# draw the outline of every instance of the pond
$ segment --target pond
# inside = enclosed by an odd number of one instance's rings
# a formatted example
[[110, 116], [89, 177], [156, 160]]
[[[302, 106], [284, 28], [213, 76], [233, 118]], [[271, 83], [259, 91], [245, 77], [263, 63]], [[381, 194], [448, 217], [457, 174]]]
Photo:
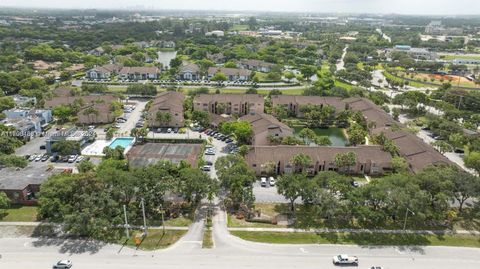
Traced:
[[159, 51], [158, 54], [158, 62], [160, 62], [164, 68], [169, 68], [170, 64], [170, 61], [176, 57], [177, 53], [176, 51]]
[[[347, 145], [348, 141], [344, 134], [344, 129], [335, 127], [331, 127], [329, 128], [312, 128], [312, 129], [317, 135], [318, 136], [328, 136], [333, 146], [343, 147]], [[304, 127], [294, 127], [296, 137], [298, 134]]]

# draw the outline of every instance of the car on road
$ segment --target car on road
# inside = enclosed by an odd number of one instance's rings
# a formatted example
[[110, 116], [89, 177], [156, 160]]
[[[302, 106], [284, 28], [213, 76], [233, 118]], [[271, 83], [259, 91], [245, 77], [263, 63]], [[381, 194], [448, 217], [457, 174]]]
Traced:
[[67, 269], [72, 267], [73, 265], [72, 261], [68, 260], [62, 260], [58, 261], [58, 262], [54, 264], [52, 268], [55, 269]]
[[276, 182], [274, 178], [273, 177], [269, 177], [268, 179], [269, 183], [269, 185], [273, 187], [274, 185], [275, 187]]
[[261, 184], [260, 182], [261, 187], [267, 187], [267, 178], [265, 177], [261, 177]]
[[333, 264], [336, 265], [351, 265], [358, 266], [358, 258], [355, 256], [350, 256], [346, 254], [341, 254], [333, 257]]

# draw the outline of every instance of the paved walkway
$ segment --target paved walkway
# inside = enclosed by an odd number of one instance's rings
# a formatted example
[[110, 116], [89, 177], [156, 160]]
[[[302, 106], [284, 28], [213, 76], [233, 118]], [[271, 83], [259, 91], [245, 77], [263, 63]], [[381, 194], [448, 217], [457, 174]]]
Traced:
[[283, 228], [265, 228], [243, 227], [233, 227], [228, 229], [228, 231], [240, 231], [263, 232], [271, 232], [294, 233], [340, 233], [344, 232], [355, 233], [371, 233], [394, 234], [401, 234], [405, 233], [410, 234], [453, 234], [476, 235], [480, 235], [480, 231], [456, 230], [457, 231], [449, 230], [397, 230], [375, 229], [309, 229]]
[[[41, 225], [59, 225], [57, 224], [52, 224], [41, 222], [0, 222], [0, 227], [5, 226], [28, 226], [35, 227]], [[166, 231], [167, 230], [188, 230], [189, 228], [190, 227], [184, 226], [165, 226]], [[163, 229], [163, 226], [148, 226], [149, 229]], [[141, 226], [131, 226], [131, 228], [141, 228]]]

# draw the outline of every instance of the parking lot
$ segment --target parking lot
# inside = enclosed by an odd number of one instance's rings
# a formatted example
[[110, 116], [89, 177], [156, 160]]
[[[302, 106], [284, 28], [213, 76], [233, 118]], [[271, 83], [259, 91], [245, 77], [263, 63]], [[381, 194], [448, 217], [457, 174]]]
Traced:
[[270, 186], [267, 181], [267, 185], [266, 187], [262, 187], [259, 179], [254, 183], [253, 188], [253, 192], [255, 196], [255, 201], [259, 203], [288, 203], [289, 201], [282, 196], [283, 195], [278, 194], [276, 186]]

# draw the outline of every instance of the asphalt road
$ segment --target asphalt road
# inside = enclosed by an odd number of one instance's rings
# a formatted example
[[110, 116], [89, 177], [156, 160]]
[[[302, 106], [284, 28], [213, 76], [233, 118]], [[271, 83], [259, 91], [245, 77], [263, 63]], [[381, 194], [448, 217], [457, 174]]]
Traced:
[[332, 256], [341, 253], [358, 256], [360, 263], [359, 268], [367, 268], [374, 265], [390, 269], [419, 268], [424, 269], [448, 269], [452, 268], [473, 269], [480, 268], [480, 249], [443, 247], [369, 247], [330, 245], [276, 245], [248, 242], [231, 235], [227, 231], [225, 214], [218, 205], [214, 219], [214, 236], [215, 248], [209, 250], [201, 249], [202, 222], [195, 222], [188, 234], [173, 246], [165, 250], [151, 252], [139, 251], [129, 248], [123, 248], [118, 245], [107, 245], [96, 242], [68, 241], [61, 241], [38, 238], [0, 238], [0, 268], [17, 268], [30, 269], [51, 268], [52, 263], [59, 259], [71, 259], [74, 264], [73, 269], [102, 268], [210, 268], [316, 268], [336, 268], [331, 264]]

